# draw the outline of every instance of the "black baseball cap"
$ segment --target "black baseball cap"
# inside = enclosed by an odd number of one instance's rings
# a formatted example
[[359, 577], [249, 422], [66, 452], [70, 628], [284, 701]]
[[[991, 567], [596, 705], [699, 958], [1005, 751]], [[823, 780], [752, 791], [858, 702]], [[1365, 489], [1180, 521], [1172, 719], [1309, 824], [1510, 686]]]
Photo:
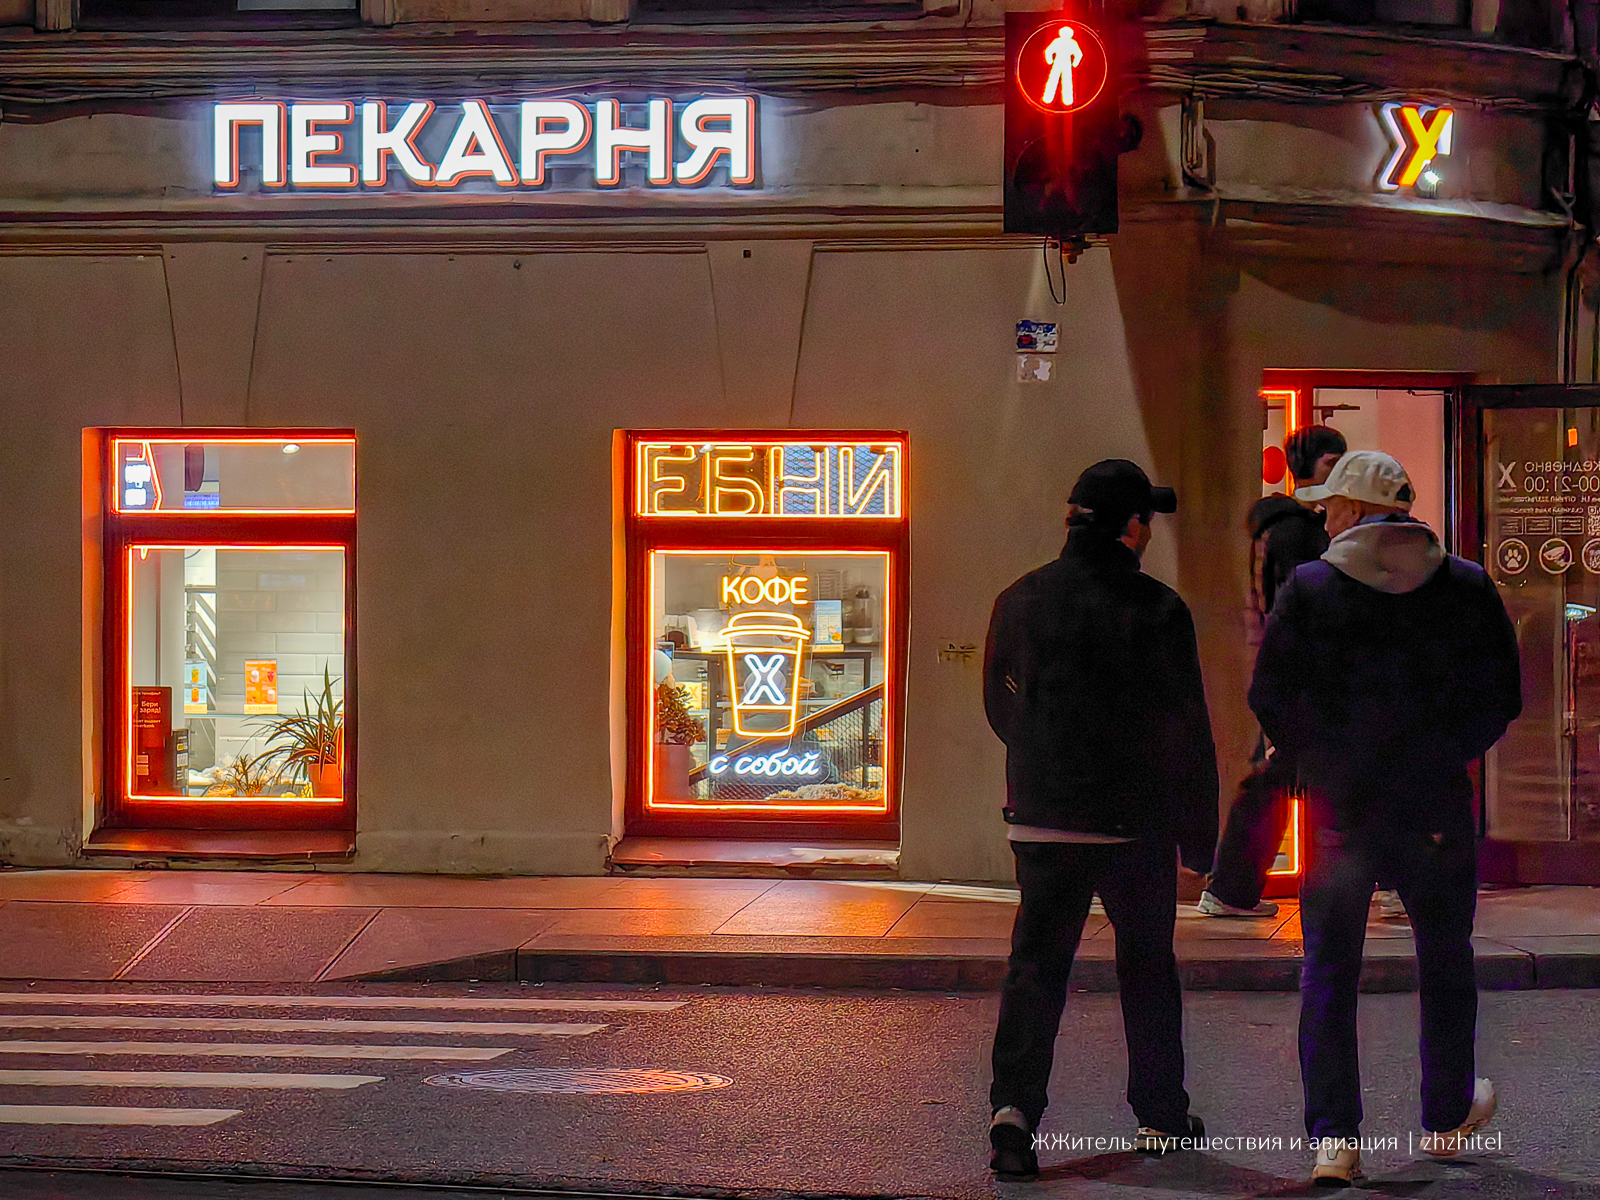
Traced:
[[1107, 459], [1090, 466], [1079, 477], [1069, 498], [1069, 503], [1090, 511], [1103, 518], [1124, 518], [1153, 512], [1172, 513], [1177, 509], [1176, 493], [1172, 488], [1153, 486], [1144, 471], [1135, 462], [1119, 459]]

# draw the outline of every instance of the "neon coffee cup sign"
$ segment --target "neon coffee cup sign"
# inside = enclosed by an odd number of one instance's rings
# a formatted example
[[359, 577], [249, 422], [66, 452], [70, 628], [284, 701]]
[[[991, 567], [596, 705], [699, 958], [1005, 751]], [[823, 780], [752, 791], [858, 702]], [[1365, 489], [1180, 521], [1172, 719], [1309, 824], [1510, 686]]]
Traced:
[[262, 190], [391, 191], [418, 188], [456, 189], [469, 184], [490, 188], [568, 190], [592, 187], [613, 188], [635, 183], [663, 189], [715, 185], [750, 188], [758, 178], [757, 103], [752, 96], [713, 96], [680, 101], [657, 97], [635, 102], [612, 97], [531, 100], [503, 107], [478, 98], [440, 105], [430, 101], [232, 101], [212, 105], [212, 179], [217, 191], [236, 192], [258, 185]]

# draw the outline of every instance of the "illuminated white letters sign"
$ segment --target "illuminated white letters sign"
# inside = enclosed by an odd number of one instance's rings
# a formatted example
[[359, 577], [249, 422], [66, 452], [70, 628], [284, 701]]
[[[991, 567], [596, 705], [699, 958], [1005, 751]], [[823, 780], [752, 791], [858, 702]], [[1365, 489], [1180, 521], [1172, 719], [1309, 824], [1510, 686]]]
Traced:
[[245, 101], [213, 104], [213, 183], [221, 191], [261, 188], [371, 191], [409, 187], [451, 189], [470, 181], [501, 188], [616, 188], [635, 182], [658, 188], [705, 185], [754, 186], [757, 175], [757, 104], [752, 96], [717, 96], [680, 102], [665, 97], [635, 102], [606, 97], [591, 100], [549, 99], [504, 106], [473, 98], [446, 105], [416, 100], [393, 105], [380, 101]]
[[711, 758], [708, 767], [711, 776], [721, 778], [731, 770], [737, 776], [770, 778], [783, 777], [816, 778], [824, 773], [820, 752], [813, 751], [797, 753], [786, 751], [776, 751], [765, 755], [740, 755], [736, 757], [717, 755]]

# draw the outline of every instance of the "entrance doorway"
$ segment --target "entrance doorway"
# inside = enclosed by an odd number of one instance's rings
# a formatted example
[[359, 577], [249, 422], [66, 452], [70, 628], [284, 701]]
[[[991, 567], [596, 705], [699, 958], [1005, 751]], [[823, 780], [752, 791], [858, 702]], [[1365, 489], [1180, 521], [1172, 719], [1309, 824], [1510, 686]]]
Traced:
[[[1481, 878], [1487, 883], [1600, 885], [1600, 386], [1474, 386], [1469, 376], [1423, 373], [1267, 371], [1264, 378], [1264, 494], [1290, 489], [1292, 482], [1274, 474], [1271, 450], [1296, 429], [1318, 422], [1341, 430], [1351, 449], [1382, 449], [1404, 463], [1418, 491], [1414, 514], [1437, 529], [1450, 551], [1486, 565], [1516, 628], [1522, 659], [1524, 712], [1476, 770]], [[1269, 895], [1291, 892], [1303, 860], [1296, 821], [1277, 862]]]
[[[1397, 458], [1406, 468], [1418, 496], [1411, 512], [1434, 529], [1451, 551], [1459, 553], [1453, 468], [1460, 457], [1454, 444], [1460, 389], [1472, 377], [1449, 373], [1291, 370], [1267, 370], [1260, 393], [1263, 406], [1263, 495], [1293, 493], [1293, 480], [1285, 470], [1283, 447], [1290, 434], [1312, 425], [1326, 425], [1342, 433], [1350, 450], [1381, 450]], [[1298, 801], [1269, 877], [1265, 894], [1271, 898], [1295, 895], [1305, 860], [1303, 802]]]
[[1500, 591], [1517, 632], [1522, 663], [1523, 713], [1484, 762], [1481, 813], [1483, 875], [1486, 880], [1522, 883], [1600, 884], [1600, 387], [1466, 387], [1459, 395], [1464, 490], [1459, 538], [1466, 554], [1483, 562]]

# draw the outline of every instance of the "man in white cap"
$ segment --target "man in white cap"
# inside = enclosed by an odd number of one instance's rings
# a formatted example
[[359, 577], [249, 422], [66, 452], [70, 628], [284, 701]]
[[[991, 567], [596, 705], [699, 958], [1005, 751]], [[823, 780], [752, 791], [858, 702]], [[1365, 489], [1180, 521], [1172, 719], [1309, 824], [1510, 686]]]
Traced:
[[1356, 1030], [1357, 994], [1369, 900], [1378, 877], [1395, 882], [1414, 929], [1420, 994], [1423, 1151], [1445, 1158], [1467, 1149], [1495, 1111], [1495, 1091], [1487, 1079], [1475, 1078], [1474, 1048], [1477, 1001], [1471, 940], [1476, 897], [1476, 843], [1468, 765], [1495, 743], [1522, 708], [1516, 636], [1494, 585], [1480, 566], [1444, 552], [1433, 529], [1408, 515], [1415, 491], [1401, 463], [1381, 452], [1352, 450], [1341, 458], [1324, 484], [1298, 494], [1325, 507], [1330, 545], [1320, 560], [1301, 565], [1280, 591], [1265, 630], [1248, 699], [1266, 734], [1295, 764], [1308, 800], [1311, 849], [1301, 894], [1305, 961], [1299, 1039], [1308, 1134], [1317, 1148], [1313, 1179], [1338, 1186], [1360, 1176], [1359, 1128], [1362, 1117]]

